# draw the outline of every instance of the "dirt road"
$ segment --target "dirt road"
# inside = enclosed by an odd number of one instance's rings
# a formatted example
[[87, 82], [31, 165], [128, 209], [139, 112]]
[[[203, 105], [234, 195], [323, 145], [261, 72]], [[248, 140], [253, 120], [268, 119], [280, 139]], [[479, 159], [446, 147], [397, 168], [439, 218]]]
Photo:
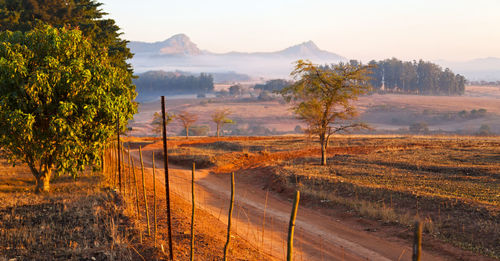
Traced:
[[[400, 242], [392, 242], [372, 235], [368, 232], [349, 227], [346, 223], [312, 209], [303, 206], [299, 206], [296, 224], [294, 247], [295, 260], [411, 260], [411, 249], [409, 245], [405, 245]], [[263, 189], [264, 185], [263, 178], [265, 174], [258, 171], [246, 171], [236, 174], [236, 189], [235, 206], [233, 214], [233, 226], [236, 236], [243, 238], [258, 249], [282, 261], [286, 256], [286, 244], [287, 230], [291, 207], [291, 202], [285, 200], [276, 194]], [[204, 209], [223, 222], [227, 224], [227, 214], [229, 205], [230, 189], [229, 175], [216, 174], [210, 173], [206, 170], [197, 170], [195, 181], [196, 203], [198, 207]], [[191, 200], [191, 171], [180, 167], [171, 165], [169, 169], [171, 192], [176, 194], [189, 201]], [[158, 181], [164, 183], [163, 160], [156, 160], [157, 176]], [[144, 151], [144, 160], [146, 168], [151, 168], [151, 151]], [[422, 260], [441, 260], [443, 259], [424, 251]], [[139, 157], [136, 150], [131, 153], [137, 162]], [[156, 151], [158, 157], [161, 151]], [[176, 211], [174, 205], [172, 211]]]

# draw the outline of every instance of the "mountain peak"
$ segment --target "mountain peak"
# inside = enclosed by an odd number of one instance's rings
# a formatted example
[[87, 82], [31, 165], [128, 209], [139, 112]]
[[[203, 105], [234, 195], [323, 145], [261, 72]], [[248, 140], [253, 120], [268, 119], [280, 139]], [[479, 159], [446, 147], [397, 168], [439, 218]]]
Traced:
[[285, 49], [279, 52], [282, 55], [291, 56], [303, 59], [321, 59], [336, 60], [340, 60], [344, 59], [344, 58], [336, 54], [325, 51], [320, 49], [313, 41], [309, 40], [309, 41], [298, 44]]
[[159, 49], [160, 54], [171, 55], [199, 55], [201, 52], [196, 45], [190, 39], [187, 35], [183, 34], [177, 34], [173, 36], [162, 42], [163, 46]]
[[310, 40], [306, 42], [304, 42], [298, 45], [299, 46], [300, 46], [313, 50], [319, 50], [318, 46], [311, 40]]

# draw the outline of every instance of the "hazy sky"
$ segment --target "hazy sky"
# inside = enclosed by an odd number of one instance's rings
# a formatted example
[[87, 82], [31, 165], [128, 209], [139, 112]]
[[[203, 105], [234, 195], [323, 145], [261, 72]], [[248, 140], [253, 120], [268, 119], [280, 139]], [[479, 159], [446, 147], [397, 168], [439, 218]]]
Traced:
[[164, 40], [175, 34], [185, 33], [199, 48], [216, 52], [241, 51], [245, 52], [264, 51], [276, 51], [311, 39], [322, 49], [337, 53], [346, 57], [365, 60], [395, 57], [406, 60], [418, 59], [433, 60], [445, 59], [450, 60], [463, 60], [488, 57], [500, 57], [500, 0], [422, 0], [418, 1], [390, 0], [354, 0], [348, 1], [318, 0], [143, 0], [97, 0], [104, 3], [103, 9], [116, 21], [123, 31], [124, 39], [151, 42]]

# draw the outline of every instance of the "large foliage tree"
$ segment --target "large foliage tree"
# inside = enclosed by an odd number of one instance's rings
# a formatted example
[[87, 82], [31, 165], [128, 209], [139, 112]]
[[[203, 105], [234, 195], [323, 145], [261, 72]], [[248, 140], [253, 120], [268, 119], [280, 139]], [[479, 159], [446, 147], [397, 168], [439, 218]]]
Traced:
[[116, 65], [111, 61], [105, 48], [96, 48], [79, 30], [59, 29], [46, 25], [25, 33], [5, 31], [0, 33], [0, 144], [13, 162], [20, 160], [26, 162], [36, 179], [36, 191], [48, 191], [51, 173], [68, 173], [75, 175], [87, 165], [100, 163], [100, 157], [104, 144], [115, 132], [118, 120], [123, 127], [136, 111], [136, 106], [133, 101], [136, 95], [134, 88], [128, 84], [131, 74], [124, 68]]
[[362, 123], [354, 123], [350, 121], [356, 114], [356, 110], [351, 101], [356, 100], [358, 96], [368, 91], [370, 88], [367, 75], [369, 67], [357, 64], [345, 64], [341, 63], [336, 65], [319, 67], [308, 61], [298, 60], [294, 70], [291, 74], [296, 80], [296, 82], [280, 91], [286, 101], [293, 103], [293, 109], [300, 119], [304, 120], [308, 125], [308, 132], [319, 137], [321, 148], [321, 165], [326, 165], [327, 160], [326, 155], [330, 136], [335, 133], [355, 128], [366, 128], [367, 126]]
[[[127, 41], [120, 38], [119, 28], [113, 19], [105, 18], [106, 13], [101, 10], [102, 3], [99, 3], [93, 0], [0, 0], [0, 31], [8, 30], [25, 32], [31, 30], [41, 23], [48, 24], [58, 28], [67, 27], [77, 28], [82, 31], [84, 36], [90, 38], [93, 46], [97, 48], [106, 48], [112, 65], [128, 69], [130, 74], [132, 73], [131, 67], [125, 60], [132, 58], [132, 54], [127, 46]], [[131, 84], [131, 78], [128, 83]]]

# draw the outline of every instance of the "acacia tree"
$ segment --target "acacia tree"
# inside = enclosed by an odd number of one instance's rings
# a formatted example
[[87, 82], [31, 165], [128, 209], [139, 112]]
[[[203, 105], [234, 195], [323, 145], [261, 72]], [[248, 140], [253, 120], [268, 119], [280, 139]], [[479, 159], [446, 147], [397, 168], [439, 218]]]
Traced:
[[48, 191], [52, 172], [61, 173], [68, 173], [74, 176], [88, 165], [100, 163], [100, 156], [105, 143], [116, 132], [117, 120], [123, 127], [136, 111], [136, 105], [133, 101], [136, 95], [135, 89], [128, 84], [130, 75], [126, 69], [112, 64], [108, 56], [107, 50], [103, 48], [95, 48], [79, 30], [58, 29], [45, 25], [25, 33], [5, 31], [0, 33], [0, 145], [7, 152], [10, 162], [23, 161], [28, 165], [36, 180], [36, 192]]
[[178, 120], [180, 121], [185, 129], [186, 133], [186, 138], [190, 137], [189, 136], [189, 130], [190, 126], [198, 120], [198, 116], [187, 111], [183, 111], [177, 115]]
[[227, 118], [231, 113], [231, 112], [229, 109], [225, 108], [226, 109], [221, 109], [217, 110], [211, 115], [212, 121], [216, 124], [217, 128], [216, 134], [218, 138], [220, 136], [220, 132], [225, 124], [230, 124], [234, 123], [232, 120]]
[[287, 102], [291, 102], [293, 111], [297, 114], [299, 118], [306, 122], [308, 126], [307, 132], [313, 135], [318, 135], [321, 147], [321, 165], [326, 165], [326, 153], [330, 136], [334, 133], [360, 128], [367, 128], [366, 124], [349, 122], [351, 119], [356, 116], [357, 112], [351, 101], [356, 100], [358, 96], [368, 91], [369, 87], [367, 74], [369, 67], [367, 66], [341, 63], [337, 65], [319, 67], [308, 61], [299, 60], [296, 63], [295, 70], [290, 74], [296, 79], [295, 83], [285, 88], [279, 92], [284, 97]]
[[[158, 135], [162, 133], [162, 124], [163, 120], [162, 119], [162, 115], [158, 112], [156, 112], [153, 114], [153, 118], [151, 123], [153, 127], [152, 131], [156, 134]], [[165, 126], [166, 126], [175, 118], [175, 114], [167, 113], [166, 114], [166, 119]]]

